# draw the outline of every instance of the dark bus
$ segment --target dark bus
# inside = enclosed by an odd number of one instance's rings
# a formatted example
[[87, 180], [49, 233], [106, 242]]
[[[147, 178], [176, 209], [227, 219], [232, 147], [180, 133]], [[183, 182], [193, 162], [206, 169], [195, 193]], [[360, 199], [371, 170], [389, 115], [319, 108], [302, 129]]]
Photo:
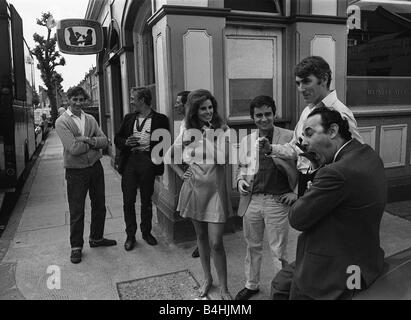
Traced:
[[0, 0], [0, 38], [2, 43], [0, 47], [0, 191], [14, 191], [18, 184], [23, 178], [26, 166], [34, 153], [36, 148], [33, 99], [34, 83], [34, 60], [23, 37], [23, 29], [22, 20], [15, 8], [4, 0]]

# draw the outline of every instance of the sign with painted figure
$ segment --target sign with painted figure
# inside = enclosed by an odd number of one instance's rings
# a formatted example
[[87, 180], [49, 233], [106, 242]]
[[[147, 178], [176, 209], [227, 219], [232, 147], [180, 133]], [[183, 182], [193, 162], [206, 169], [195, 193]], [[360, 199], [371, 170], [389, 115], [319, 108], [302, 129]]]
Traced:
[[99, 22], [91, 20], [77, 19], [67, 19], [59, 21], [57, 28], [57, 38], [60, 51], [67, 54], [78, 55], [96, 54], [102, 51], [104, 47], [104, 40], [102, 27]]

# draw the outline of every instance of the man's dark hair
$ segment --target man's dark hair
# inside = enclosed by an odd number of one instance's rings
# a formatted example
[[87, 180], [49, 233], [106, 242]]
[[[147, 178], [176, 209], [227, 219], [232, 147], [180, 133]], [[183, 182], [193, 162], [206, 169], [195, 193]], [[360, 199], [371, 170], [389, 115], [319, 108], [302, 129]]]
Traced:
[[135, 97], [139, 100], [143, 99], [144, 103], [149, 106], [151, 105], [152, 101], [152, 95], [150, 90], [146, 87], [139, 87], [135, 88], [131, 88], [131, 93], [137, 96]]
[[254, 109], [256, 108], [260, 108], [264, 106], [266, 106], [271, 107], [274, 116], [276, 113], [276, 107], [275, 102], [272, 97], [263, 95], [261, 95], [256, 97], [251, 101], [250, 106], [250, 115], [253, 120], [254, 118]]
[[187, 101], [187, 98], [190, 92], [191, 91], [181, 91], [183, 92], [179, 92], [177, 95], [177, 96], [181, 96], [181, 101], [183, 105], [185, 105]]
[[70, 88], [67, 92], [67, 98], [70, 99], [72, 98], [70, 97], [81, 95], [86, 99], [84, 100], [89, 100], [89, 96], [85, 90], [85, 89], [79, 86], [77, 86]]
[[328, 78], [327, 83], [327, 89], [329, 89], [332, 78], [332, 73], [329, 65], [322, 57], [318, 56], [310, 56], [305, 58], [295, 67], [294, 72], [295, 76], [302, 78], [306, 78], [313, 75], [319, 79], [323, 80]]
[[352, 135], [349, 129], [349, 124], [347, 119], [344, 119], [338, 111], [330, 109], [326, 107], [320, 107], [314, 109], [308, 116], [308, 118], [318, 114], [321, 116], [322, 121], [322, 125], [325, 131], [329, 130], [332, 124], [337, 124], [339, 128], [339, 135], [346, 141], [352, 140]]

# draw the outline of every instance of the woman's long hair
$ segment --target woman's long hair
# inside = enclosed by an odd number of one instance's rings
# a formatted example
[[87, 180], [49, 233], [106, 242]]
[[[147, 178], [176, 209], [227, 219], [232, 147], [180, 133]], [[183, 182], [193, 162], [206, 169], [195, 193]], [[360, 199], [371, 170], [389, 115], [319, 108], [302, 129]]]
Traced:
[[213, 116], [211, 122], [211, 124], [215, 130], [223, 126], [223, 120], [219, 115], [217, 111], [217, 102], [214, 96], [208, 90], [202, 89], [197, 90], [193, 91], [188, 95], [187, 100], [188, 111], [185, 120], [185, 124], [187, 129], [191, 129], [193, 128], [198, 129], [202, 129], [203, 125], [200, 121], [198, 117], [198, 111], [202, 103], [203, 103], [207, 100], [211, 101], [213, 108]]

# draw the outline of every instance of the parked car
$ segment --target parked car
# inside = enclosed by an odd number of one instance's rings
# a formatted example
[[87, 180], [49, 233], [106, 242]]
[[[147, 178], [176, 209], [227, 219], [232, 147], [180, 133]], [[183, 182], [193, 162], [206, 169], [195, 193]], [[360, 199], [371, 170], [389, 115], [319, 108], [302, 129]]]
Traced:
[[37, 126], [39, 125], [35, 126], [35, 141], [36, 149], [37, 147], [41, 142], [43, 138], [43, 132], [41, 126]]
[[358, 293], [353, 300], [411, 300], [411, 247], [405, 250], [386, 258], [385, 261], [384, 271], [382, 275], [367, 289]]

